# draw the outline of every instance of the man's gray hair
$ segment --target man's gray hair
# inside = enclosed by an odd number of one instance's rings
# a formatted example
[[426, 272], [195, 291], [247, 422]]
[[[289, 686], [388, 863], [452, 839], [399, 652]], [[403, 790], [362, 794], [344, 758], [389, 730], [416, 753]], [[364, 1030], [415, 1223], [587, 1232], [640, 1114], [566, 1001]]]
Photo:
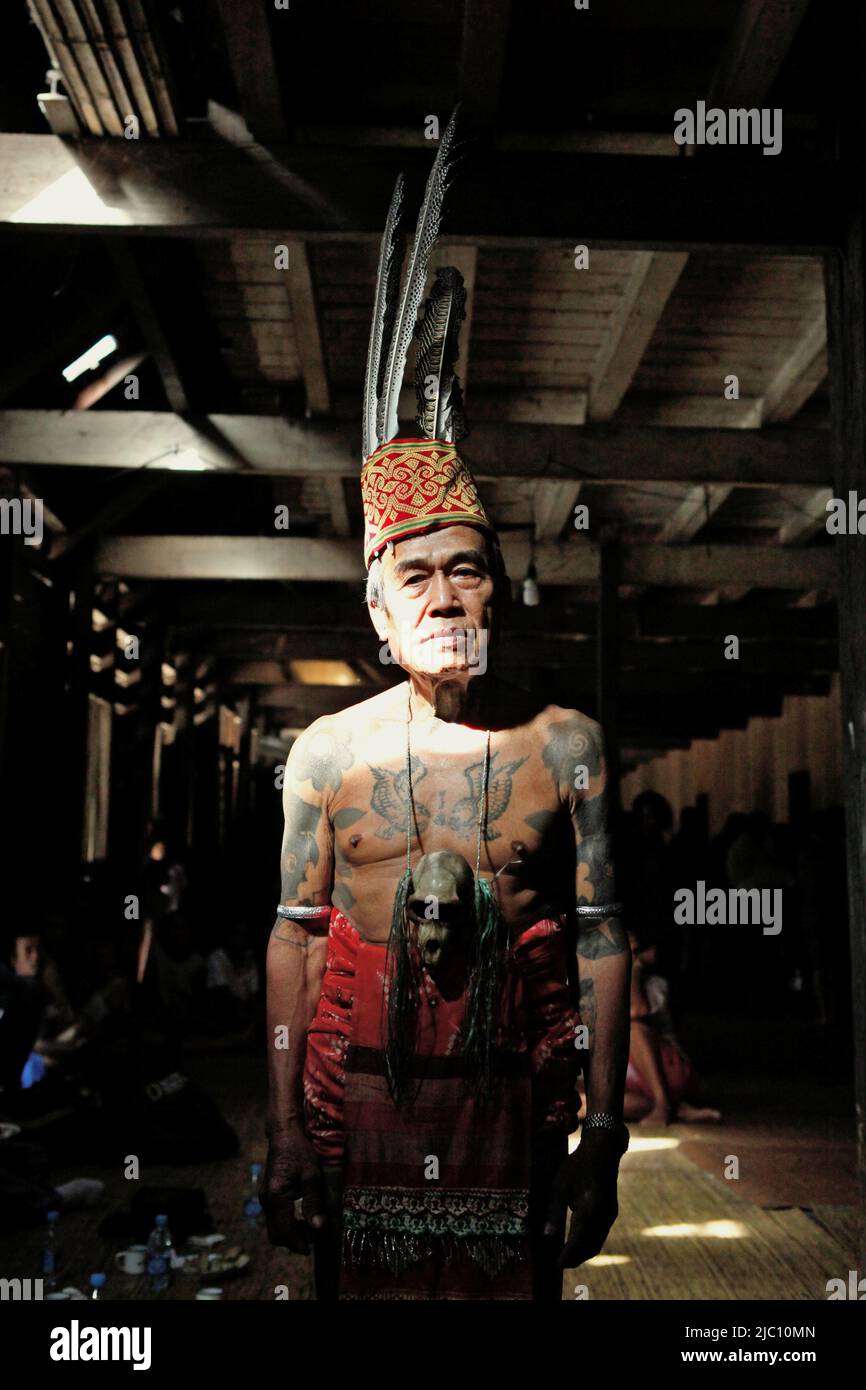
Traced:
[[385, 605], [384, 596], [384, 586], [381, 560], [378, 556], [371, 561], [367, 576], [365, 596], [368, 607], [374, 607], [384, 609]]

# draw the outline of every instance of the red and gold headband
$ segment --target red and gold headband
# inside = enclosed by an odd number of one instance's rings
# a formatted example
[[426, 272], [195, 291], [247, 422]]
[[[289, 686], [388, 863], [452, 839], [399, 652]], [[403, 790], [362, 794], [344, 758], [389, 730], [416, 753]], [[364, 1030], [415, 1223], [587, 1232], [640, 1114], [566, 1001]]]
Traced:
[[456, 525], [472, 525], [493, 531], [468, 468], [451, 442], [425, 439], [394, 439], [378, 448], [365, 463], [361, 476], [362, 497], [365, 522], [364, 560], [367, 568], [389, 541], [396, 541], [437, 528]]

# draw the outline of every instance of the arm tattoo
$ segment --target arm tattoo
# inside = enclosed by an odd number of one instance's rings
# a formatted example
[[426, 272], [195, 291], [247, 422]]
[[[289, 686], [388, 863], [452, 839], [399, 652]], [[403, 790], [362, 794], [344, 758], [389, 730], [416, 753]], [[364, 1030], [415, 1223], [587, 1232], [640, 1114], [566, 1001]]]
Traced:
[[602, 759], [600, 741], [594, 737], [589, 722], [577, 714], [570, 718], [553, 724], [549, 730], [543, 756], [544, 763], [550, 770], [556, 789], [563, 800], [573, 800], [576, 784], [576, 770], [585, 766], [590, 782], [602, 772]]
[[605, 923], [588, 927], [578, 932], [577, 951], [578, 957], [587, 960], [597, 960], [613, 955], [620, 955], [629, 949], [627, 935], [618, 918], [609, 918]]
[[307, 950], [312, 938], [301, 928], [299, 933], [297, 924], [286, 922], [283, 918], [278, 918], [275, 924], [271, 934], [274, 939], [302, 950]]
[[591, 1049], [595, 1036], [597, 1013], [597, 1002], [595, 992], [595, 981], [590, 978], [580, 979], [579, 986], [578, 1011], [582, 1023], [586, 1025], [589, 1031], [589, 1045]]
[[348, 885], [347, 880], [353, 876], [353, 870], [350, 864], [340, 852], [337, 846], [335, 857], [335, 881], [331, 896], [333, 905], [348, 913], [354, 905], [356, 900]]
[[329, 787], [335, 792], [342, 786], [342, 774], [352, 766], [354, 760], [349, 741], [345, 736], [339, 738], [331, 732], [314, 733], [309, 739], [298, 743], [298, 755], [293, 771], [298, 782], [309, 780], [317, 791], [323, 791]]
[[[601, 732], [597, 725], [577, 714], [551, 725], [542, 759], [550, 770], [559, 798], [569, 806], [575, 834], [576, 856], [576, 905], [616, 903], [616, 891], [609, 808]], [[590, 962], [621, 954], [629, 949], [626, 933], [618, 919], [612, 917], [598, 922], [579, 922], [577, 948], [578, 956]]]
[[281, 871], [282, 875], [282, 900], [295, 900], [309, 868], [318, 864], [320, 852], [315, 838], [321, 818], [321, 809], [306, 802], [292, 793], [288, 793], [285, 832], [283, 842]]

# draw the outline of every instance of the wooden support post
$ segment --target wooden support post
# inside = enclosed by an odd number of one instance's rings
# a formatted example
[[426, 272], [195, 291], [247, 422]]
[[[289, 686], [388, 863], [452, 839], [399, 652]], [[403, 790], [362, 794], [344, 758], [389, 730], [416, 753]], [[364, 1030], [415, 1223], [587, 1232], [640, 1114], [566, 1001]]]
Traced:
[[603, 728], [606, 740], [612, 805], [619, 806], [619, 730], [618, 726], [619, 638], [618, 595], [620, 564], [620, 541], [617, 527], [606, 524], [601, 531], [599, 551], [599, 606], [597, 636], [597, 717]]
[[[853, 1007], [855, 1105], [857, 1128], [860, 1229], [859, 1268], [866, 1269], [866, 629], [866, 537], [856, 534], [837, 537], [839, 568], [839, 634], [842, 704], [842, 727]], [[864, 241], [863, 170], [860, 160], [849, 172], [849, 187], [856, 204], [843, 253], [826, 257], [826, 274], [835, 496], [847, 499], [851, 490], [863, 497], [866, 474], [866, 247]]]

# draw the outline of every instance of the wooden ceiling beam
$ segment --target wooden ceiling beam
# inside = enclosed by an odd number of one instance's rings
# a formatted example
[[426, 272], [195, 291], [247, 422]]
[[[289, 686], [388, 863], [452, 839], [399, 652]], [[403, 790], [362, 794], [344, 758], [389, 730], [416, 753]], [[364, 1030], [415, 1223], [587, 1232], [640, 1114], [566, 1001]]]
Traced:
[[458, 72], [458, 87], [462, 107], [472, 119], [476, 128], [486, 130], [492, 127], [498, 108], [511, 16], [511, 0], [465, 0]]
[[[305, 588], [303, 605], [298, 603], [299, 589], [275, 595], [256, 586], [224, 587], [204, 593], [181, 586], [167, 586], [163, 593], [165, 620], [171, 626], [176, 644], [193, 643], [197, 633], [215, 632], [226, 639], [225, 654], [252, 655], [262, 632], [269, 632], [275, 646], [269, 650], [275, 658], [292, 650], [291, 643], [323, 630], [348, 637], [370, 634], [372, 628], [362, 605], [354, 603], [358, 591], [354, 585], [327, 584], [312, 594]], [[720, 644], [731, 630], [731, 614], [720, 608], [705, 608], [694, 603], [621, 604], [619, 612], [623, 638], [664, 643], [695, 641]], [[782, 641], [790, 645], [833, 644], [836, 640], [836, 611], [832, 604], [820, 609], [773, 608], [764, 603], [753, 608], [743, 608], [736, 613], [736, 632], [742, 644]], [[505, 633], [532, 636], [540, 629], [548, 635], [574, 641], [577, 636], [593, 637], [597, 629], [597, 605], [564, 601], [556, 592], [547, 596], [541, 609], [514, 604], [505, 616]]]
[[328, 500], [329, 512], [336, 537], [346, 538], [350, 537], [352, 531], [351, 520], [346, 500], [344, 480], [340, 477], [329, 476], [323, 479], [323, 486]]
[[828, 517], [827, 505], [833, 495], [832, 488], [818, 488], [806, 500], [804, 504], [798, 504], [797, 514], [782, 525], [777, 535], [777, 544], [784, 546], [795, 546], [804, 544], [826, 527]]
[[[470, 410], [473, 429], [476, 425], [494, 423], [583, 426], [586, 422], [588, 394], [585, 390], [559, 387], [506, 390], [486, 387], [472, 392]], [[414, 420], [417, 412], [417, 398], [414, 384], [401, 389], [398, 414], [402, 420]], [[345, 393], [339, 393], [335, 414], [339, 419], [354, 418], [357, 413], [357, 401], [353, 400], [350, 408]], [[462, 386], [469, 346], [467, 341], [465, 354], [462, 333], [458, 375]]]
[[[831, 478], [825, 430], [724, 431], [606, 426], [575, 427], [479, 421], [463, 448], [476, 478], [588, 482], [604, 484], [639, 481], [655, 482], [728, 483], [744, 486], [827, 485]], [[214, 457], [207, 437], [216, 429], [252, 472], [302, 476], [338, 475], [358, 480], [357, 428], [351, 423], [301, 422], [274, 416], [215, 414], [184, 418], [168, 412], [100, 411], [80, 420], [58, 410], [0, 410], [0, 463], [49, 464], [138, 468], [179, 448], [197, 448], [205, 460]]]
[[[140, 579], [196, 580], [304, 580], [314, 576], [327, 582], [360, 580], [364, 574], [360, 547], [355, 540], [204, 535], [131, 535], [107, 538], [98, 547], [95, 563], [100, 573]], [[833, 547], [796, 550], [762, 546], [684, 546], [630, 545], [623, 548], [621, 583], [680, 587], [707, 587], [735, 582], [748, 573], [750, 587], [801, 590], [836, 587], [836, 559]], [[542, 543], [533, 549], [540, 584], [596, 584], [598, 580], [598, 546], [588, 541], [574, 539], [568, 544]], [[501, 540], [506, 565], [511, 575], [525, 574], [531, 556], [529, 539], [506, 535]]]
[[[429, 173], [430, 150], [350, 151], [270, 145], [264, 160], [224, 139], [139, 142], [132, 161], [124, 140], [73, 144], [52, 135], [0, 134], [0, 223], [63, 231], [221, 237], [254, 233], [283, 240], [380, 242], [383, 216], [398, 172], [404, 168], [414, 182]], [[578, 156], [491, 152], [470, 181], [451, 190], [448, 237], [486, 246], [573, 244], [576, 226], [593, 245], [661, 251], [755, 246], [770, 252], [814, 254], [841, 244], [846, 196], [843, 170], [830, 162], [804, 165], [787, 159], [730, 161], [646, 159], [623, 156]], [[519, 188], [520, 197], [503, 198], [503, 188]]]
[[688, 260], [687, 254], [638, 252], [624, 291], [621, 308], [612, 318], [611, 326], [593, 368], [589, 402], [589, 418], [594, 421], [605, 421], [612, 418], [629, 388], [666, 305]]
[[741, 0], [737, 17], [719, 61], [707, 95], [707, 106], [759, 107], [765, 100], [782, 66], [809, 6], [809, 0]]
[[285, 139], [287, 130], [267, 13], [268, 8], [256, 0], [218, 0], [219, 16], [241, 113], [250, 132], [259, 140]]
[[[681, 158], [681, 147], [677, 145], [671, 132], [604, 130], [538, 130], [500, 129], [492, 138], [493, 147], [502, 151], [628, 156]], [[360, 124], [351, 126], [339, 125], [296, 125], [297, 139], [304, 144], [325, 147], [340, 146], [348, 148], [430, 148], [421, 126]]]
[[293, 329], [306, 393], [307, 415], [325, 415], [331, 412], [331, 396], [316, 296], [307, 249], [303, 242], [293, 241], [288, 244], [288, 291], [291, 307]]
[[109, 250], [124, 293], [149, 352], [156, 366], [171, 410], [180, 414], [187, 412], [191, 406], [176, 358], [165, 331], [162, 320], [142, 271], [138, 249], [134, 243], [111, 236], [108, 240]]
[[776, 373], [762, 398], [762, 424], [779, 423], [792, 419], [825, 378], [827, 370], [827, 336], [825, 303], [823, 295], [816, 301], [809, 321], [801, 338], [797, 340], [791, 352]]
[[682, 543], [691, 541], [727, 499], [733, 489], [733, 484], [719, 484], [712, 486], [700, 486], [692, 487], [684, 499], [675, 509], [660, 531], [657, 539], [661, 544]]
[[574, 522], [574, 510], [580, 495], [582, 484], [571, 481], [561, 482], [538, 481], [534, 501], [535, 538], [539, 541], [552, 541], [558, 539], [565, 527]]

